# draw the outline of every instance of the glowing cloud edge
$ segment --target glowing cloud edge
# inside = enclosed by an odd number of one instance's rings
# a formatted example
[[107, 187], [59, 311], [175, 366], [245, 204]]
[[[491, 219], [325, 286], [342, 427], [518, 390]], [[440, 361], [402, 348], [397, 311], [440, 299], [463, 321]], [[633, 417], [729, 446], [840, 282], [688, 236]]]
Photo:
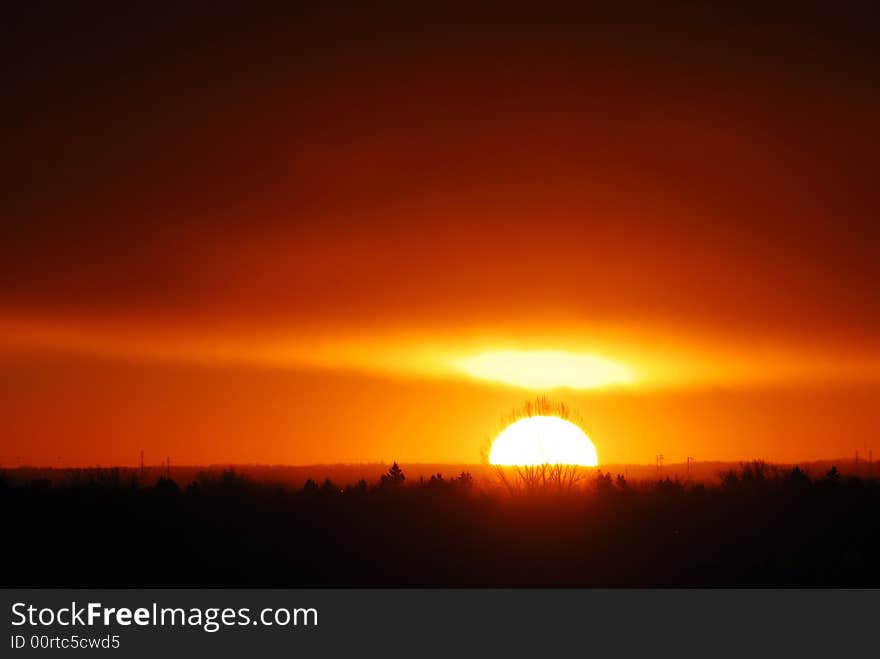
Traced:
[[635, 379], [630, 368], [606, 358], [594, 355], [555, 350], [498, 350], [486, 352], [455, 360], [454, 365], [458, 370], [475, 379], [500, 383], [530, 389], [550, 389], [554, 388], [591, 389], [610, 386], [631, 384]]

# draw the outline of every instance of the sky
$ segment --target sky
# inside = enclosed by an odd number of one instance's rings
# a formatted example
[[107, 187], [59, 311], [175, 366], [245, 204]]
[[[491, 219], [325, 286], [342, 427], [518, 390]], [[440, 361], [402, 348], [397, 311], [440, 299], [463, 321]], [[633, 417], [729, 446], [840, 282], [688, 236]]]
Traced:
[[472, 7], [303, 3], [282, 11], [218, 5], [59, 8], [35, 2], [10, 10], [0, 38], [7, 101], [2, 106], [3, 237], [0, 249], [0, 465], [136, 464], [139, 456], [182, 463], [480, 462], [509, 412], [540, 393], [567, 404], [581, 416], [603, 462], [705, 459], [802, 461], [872, 451], [880, 414], [880, 276], [877, 172], [880, 56], [875, 11], [868, 2], [839, 9], [683, 2], [659, 10], [637, 5], [620, 10], [502, 4]]

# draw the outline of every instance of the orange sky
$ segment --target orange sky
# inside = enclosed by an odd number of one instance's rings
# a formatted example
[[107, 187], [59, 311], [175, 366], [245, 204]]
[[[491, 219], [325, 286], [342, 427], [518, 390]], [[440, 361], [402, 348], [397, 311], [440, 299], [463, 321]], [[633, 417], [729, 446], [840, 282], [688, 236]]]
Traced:
[[[880, 325], [876, 160], [880, 148], [877, 46], [856, 14], [831, 23], [805, 9], [799, 17], [714, 15], [695, 8], [643, 15], [641, 21], [550, 12], [541, 20], [508, 7], [503, 22], [492, 12], [455, 16], [391, 7], [367, 11], [291, 10], [284, 17], [247, 11], [227, 16], [82, 13], [50, 20], [36, 9], [20, 9], [7, 43], [14, 101], [3, 111], [12, 130], [3, 155], [5, 228], [0, 251], [0, 464], [135, 464], [141, 447], [155, 461], [193, 462], [478, 461], [504, 415], [543, 390], [583, 415], [603, 462], [651, 462], [660, 451], [670, 460], [762, 458], [791, 461], [851, 455], [872, 448], [880, 405]], [[523, 356], [535, 389], [472, 377], [493, 350], [508, 364]], [[592, 389], [549, 389], [560, 369], [593, 386], [602, 382], [581, 374], [606, 362], [619, 380]]]

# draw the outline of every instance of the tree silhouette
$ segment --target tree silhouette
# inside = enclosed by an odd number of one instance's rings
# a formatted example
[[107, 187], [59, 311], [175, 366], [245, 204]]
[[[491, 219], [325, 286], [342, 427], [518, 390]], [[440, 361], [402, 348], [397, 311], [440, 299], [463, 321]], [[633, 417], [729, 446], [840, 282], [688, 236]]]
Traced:
[[833, 465], [829, 471], [827, 472], [825, 477], [827, 482], [831, 484], [837, 484], [840, 480], [841, 476], [839, 471], [836, 466]]
[[809, 476], [796, 465], [787, 475], [785, 479], [786, 485], [792, 490], [796, 492], [800, 492], [810, 487], [811, 483]]
[[380, 482], [380, 486], [387, 488], [395, 488], [403, 486], [406, 478], [403, 472], [396, 461], [395, 461], [390, 469], [386, 473], [382, 475]]
[[495, 472], [496, 476], [511, 494], [555, 493], [562, 493], [571, 492], [584, 477], [586, 473], [585, 468], [578, 465], [557, 463], [541, 463], [543, 464], [508, 466], [495, 465]]
[[459, 475], [455, 480], [455, 485], [460, 488], [470, 490], [473, 486], [473, 478], [469, 471], [462, 471]]
[[346, 486], [345, 490], [345, 494], [349, 496], [354, 496], [363, 497], [367, 495], [368, 491], [368, 486], [366, 480], [361, 479], [354, 485], [350, 485]]
[[153, 488], [154, 492], [160, 495], [167, 496], [175, 496], [180, 494], [180, 488], [174, 480], [164, 477], [160, 477]]
[[[547, 462], [542, 464], [509, 466], [495, 465], [494, 469], [497, 480], [512, 494], [549, 493], [568, 493], [575, 489], [578, 483], [582, 481], [589, 472], [584, 466], [571, 464]], [[547, 416], [556, 417], [570, 422], [579, 427], [583, 426], [583, 420], [564, 403], [552, 400], [545, 395], [526, 402], [503, 419], [504, 427], [526, 418], [538, 416]], [[488, 449], [484, 455], [488, 456]]]

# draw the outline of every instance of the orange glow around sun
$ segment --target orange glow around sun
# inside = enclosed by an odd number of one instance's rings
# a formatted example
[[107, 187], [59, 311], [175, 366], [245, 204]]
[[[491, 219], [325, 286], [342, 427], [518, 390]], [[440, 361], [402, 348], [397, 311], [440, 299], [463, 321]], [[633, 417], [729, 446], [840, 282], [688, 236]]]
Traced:
[[[762, 460], [791, 463], [880, 454], [880, 258], [880, 187], [876, 183], [880, 90], [864, 39], [815, 38], [814, 29], [773, 31], [695, 10], [671, 32], [646, 21], [594, 24], [597, 38], [584, 38], [580, 20], [535, 25], [530, 14], [487, 12], [488, 22], [433, 20], [425, 31], [421, 8], [395, 15], [389, 39], [353, 38], [353, 22], [326, 11], [268, 23], [248, 11], [248, 26], [212, 21], [204, 39], [170, 20], [168, 39], [155, 39], [153, 20], [139, 38], [115, 39], [107, 21], [76, 12], [118, 57], [90, 48], [71, 61], [68, 42], [41, 20], [4, 45], [14, 49], [13, 135], [5, 141], [4, 230], [0, 258], [0, 467], [137, 465], [141, 459], [187, 464], [479, 463], [504, 414], [532, 396], [550, 395], [582, 411], [605, 466], [680, 462]], [[503, 432], [496, 445], [529, 461], [570, 445], [557, 459], [591, 461], [580, 435], [550, 436], [532, 419]]]

